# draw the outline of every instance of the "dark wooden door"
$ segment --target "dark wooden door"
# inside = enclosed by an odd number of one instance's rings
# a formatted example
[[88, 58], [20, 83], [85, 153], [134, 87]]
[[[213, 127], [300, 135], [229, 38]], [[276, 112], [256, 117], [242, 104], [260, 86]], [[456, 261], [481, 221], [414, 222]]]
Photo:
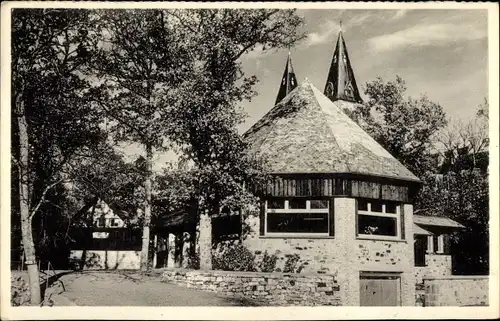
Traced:
[[399, 297], [400, 277], [362, 277], [360, 279], [360, 306], [399, 306]]

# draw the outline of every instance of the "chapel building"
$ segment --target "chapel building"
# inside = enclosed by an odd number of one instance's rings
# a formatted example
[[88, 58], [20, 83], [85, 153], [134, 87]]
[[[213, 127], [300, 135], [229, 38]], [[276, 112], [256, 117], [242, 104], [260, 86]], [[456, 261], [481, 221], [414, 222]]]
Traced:
[[243, 135], [252, 152], [267, 161], [272, 179], [270, 184], [258, 192], [261, 197], [260, 209], [253, 214], [243, 216], [252, 230], [242, 243], [256, 253], [279, 253], [282, 262], [292, 255], [298, 255], [302, 273], [337, 275], [343, 305], [415, 305], [415, 291], [413, 213], [413, 200], [421, 181], [379, 144], [344, 112], [362, 102], [343, 36], [340, 31], [323, 92], [307, 80], [298, 85], [289, 54], [275, 106]]

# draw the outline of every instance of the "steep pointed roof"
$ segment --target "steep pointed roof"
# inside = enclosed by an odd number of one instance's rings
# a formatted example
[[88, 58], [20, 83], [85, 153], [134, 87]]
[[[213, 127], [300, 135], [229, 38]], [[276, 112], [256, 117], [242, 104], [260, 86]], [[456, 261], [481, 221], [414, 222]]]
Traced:
[[342, 100], [357, 103], [362, 103], [362, 99], [359, 92], [356, 82], [344, 39], [341, 30], [338, 36], [337, 42], [332, 60], [324, 90], [324, 94], [333, 101]]
[[294, 89], [296, 88], [298, 84], [297, 81], [295, 73], [293, 68], [290, 51], [289, 51], [285, 68], [280, 85], [279, 91], [276, 99], [275, 104], [279, 103], [280, 101]]
[[419, 181], [419, 179], [397, 160], [351, 119], [344, 112], [340, 104], [332, 101], [307, 80], [288, 95], [245, 133], [243, 138], [250, 144], [250, 151], [268, 160], [271, 173], [348, 173], [383, 177], [411, 181]]

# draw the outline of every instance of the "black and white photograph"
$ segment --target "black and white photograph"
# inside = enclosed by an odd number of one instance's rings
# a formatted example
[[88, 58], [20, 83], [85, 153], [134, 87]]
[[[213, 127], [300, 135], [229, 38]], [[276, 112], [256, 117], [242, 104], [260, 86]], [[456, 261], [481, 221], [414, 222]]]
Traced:
[[[499, 317], [498, 232], [498, 4], [490, 3], [336, 3], [190, 3], [8, 2], [2, 4], [2, 106], [1, 110], [2, 230], [2, 319], [58, 317], [50, 311], [60, 311], [64, 318], [97, 318], [102, 308], [117, 308], [107, 318], [128, 318], [193, 319], [322, 319], [350, 307], [335, 318], [352, 318], [366, 310], [364, 318]], [[269, 313], [262, 307], [289, 308], [290, 314]], [[202, 311], [217, 307], [216, 313]]]

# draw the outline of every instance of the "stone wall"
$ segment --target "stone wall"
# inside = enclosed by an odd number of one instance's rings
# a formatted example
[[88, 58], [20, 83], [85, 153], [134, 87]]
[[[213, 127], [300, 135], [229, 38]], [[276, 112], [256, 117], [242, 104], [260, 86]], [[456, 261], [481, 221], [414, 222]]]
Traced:
[[415, 267], [415, 276], [417, 284], [421, 284], [424, 277], [444, 277], [452, 275], [452, 260], [451, 255], [435, 254], [426, 254], [425, 257], [426, 266], [420, 267]]
[[83, 265], [83, 269], [140, 269], [140, 251], [121, 251], [87, 250], [85, 254], [85, 258], [83, 258], [83, 250], [72, 250], [70, 253], [70, 259], [76, 261], [80, 261], [84, 259]]
[[197, 289], [219, 293], [232, 296], [237, 294], [272, 305], [286, 306], [295, 305], [310, 306], [321, 305], [338, 306], [342, 304], [341, 299], [340, 288], [334, 275], [316, 275], [277, 273], [246, 272], [207, 271], [193, 270], [165, 270], [163, 273], [162, 281], [169, 282]]
[[277, 267], [282, 268], [287, 257], [295, 254], [300, 256], [299, 264], [303, 265], [302, 273], [320, 274], [334, 274], [341, 288], [341, 293], [347, 297], [341, 299], [347, 305], [356, 306], [360, 304], [359, 280], [361, 272], [390, 272], [401, 273], [401, 304], [406, 306], [415, 304], [415, 281], [413, 253], [413, 218], [413, 206], [409, 204], [404, 205], [405, 218], [404, 223], [405, 240], [384, 240], [362, 239], [356, 236], [355, 200], [351, 198], [337, 197], [335, 201], [335, 232], [333, 237], [306, 237], [272, 237], [259, 235], [259, 214], [257, 209], [247, 214], [244, 219], [249, 229], [243, 244], [258, 256], [266, 251], [270, 254], [276, 254], [279, 258]]
[[451, 277], [431, 278], [425, 278], [423, 279], [425, 291], [425, 306], [483, 306], [488, 305], [489, 287], [488, 283], [489, 279], [488, 276], [449, 276]]

